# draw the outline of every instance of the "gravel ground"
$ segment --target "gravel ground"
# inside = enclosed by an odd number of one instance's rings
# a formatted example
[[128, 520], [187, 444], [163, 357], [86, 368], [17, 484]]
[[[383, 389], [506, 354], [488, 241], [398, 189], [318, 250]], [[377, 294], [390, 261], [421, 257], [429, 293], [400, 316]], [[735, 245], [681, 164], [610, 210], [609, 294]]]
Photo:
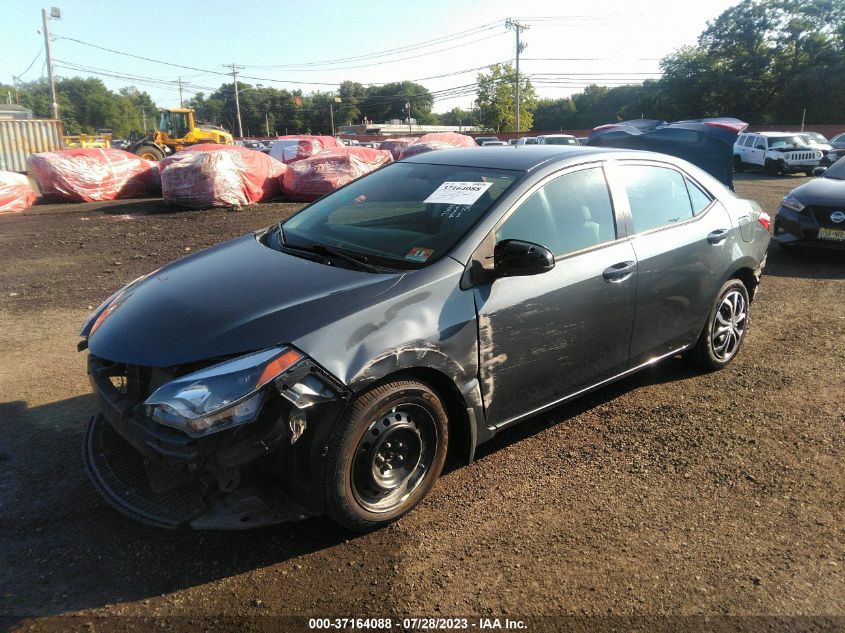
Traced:
[[[95, 406], [85, 377], [84, 354], [76, 354], [77, 329], [89, 311], [121, 285], [181, 255], [280, 220], [299, 205], [266, 203], [244, 211], [173, 211], [156, 199], [80, 205], [39, 205], [22, 214], [0, 217], [0, 586], [0, 627], [28, 630], [190, 629], [271, 630], [294, 626], [267, 616], [374, 616], [378, 615], [571, 616], [565, 621], [535, 620], [533, 628], [639, 628], [647, 617], [671, 616], [667, 630], [733, 628], [784, 630], [845, 627], [845, 498], [843, 386], [845, 382], [845, 252], [783, 252], [772, 246], [747, 341], [737, 360], [723, 372], [699, 375], [675, 359], [517, 426], [483, 447], [474, 464], [445, 474], [421, 507], [389, 528], [363, 536], [348, 534], [324, 518], [243, 533], [166, 532], [134, 523], [106, 507], [88, 482], [80, 458], [82, 431]], [[741, 175], [739, 194], [757, 200], [773, 215], [781, 196], [805, 179]], [[776, 619], [830, 615], [831, 620]]]

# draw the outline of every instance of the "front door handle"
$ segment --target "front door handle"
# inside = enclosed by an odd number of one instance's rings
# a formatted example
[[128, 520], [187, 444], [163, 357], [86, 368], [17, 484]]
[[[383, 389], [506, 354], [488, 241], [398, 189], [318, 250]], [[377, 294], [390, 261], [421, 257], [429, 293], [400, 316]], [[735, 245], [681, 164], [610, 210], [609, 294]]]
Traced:
[[632, 275], [636, 268], [636, 261], [624, 261], [609, 267], [603, 271], [603, 276], [605, 280], [614, 283], [620, 283]]
[[728, 229], [717, 229], [708, 234], [707, 239], [710, 244], [715, 245], [719, 244], [725, 241], [728, 235]]

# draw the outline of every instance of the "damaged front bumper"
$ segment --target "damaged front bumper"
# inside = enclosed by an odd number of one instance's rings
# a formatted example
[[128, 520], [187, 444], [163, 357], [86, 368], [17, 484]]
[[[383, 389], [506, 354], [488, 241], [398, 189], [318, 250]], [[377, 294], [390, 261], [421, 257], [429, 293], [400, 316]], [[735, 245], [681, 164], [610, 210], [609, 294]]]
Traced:
[[345, 405], [345, 388], [308, 360], [277, 379], [257, 418], [253, 422], [203, 437], [191, 437], [180, 430], [161, 425], [146, 415], [137, 391], [138, 375], [146, 370], [114, 364], [89, 355], [89, 377], [102, 412], [91, 419], [84, 438], [84, 458], [91, 481], [107, 502], [121, 512], [140, 522], [164, 528], [190, 527], [197, 529], [243, 529], [302, 519], [320, 511], [321, 456], [320, 445], [323, 437]]

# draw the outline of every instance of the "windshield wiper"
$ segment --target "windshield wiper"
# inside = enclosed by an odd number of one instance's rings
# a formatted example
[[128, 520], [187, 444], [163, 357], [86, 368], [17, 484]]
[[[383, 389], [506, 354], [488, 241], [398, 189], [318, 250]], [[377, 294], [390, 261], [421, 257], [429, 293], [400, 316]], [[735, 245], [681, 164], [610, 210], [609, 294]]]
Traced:
[[382, 268], [364, 262], [365, 256], [356, 257], [341, 250], [330, 246], [319, 243], [311, 244], [310, 250], [314, 253], [336, 257], [352, 265], [359, 270], [371, 272], [385, 272]]

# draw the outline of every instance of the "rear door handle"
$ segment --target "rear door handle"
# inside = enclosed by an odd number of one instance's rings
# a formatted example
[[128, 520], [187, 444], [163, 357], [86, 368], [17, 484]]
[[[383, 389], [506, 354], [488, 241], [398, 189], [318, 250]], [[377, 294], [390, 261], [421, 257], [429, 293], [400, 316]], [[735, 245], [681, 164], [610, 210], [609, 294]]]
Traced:
[[710, 244], [715, 245], [719, 244], [725, 241], [728, 235], [728, 229], [717, 229], [708, 234], [707, 239]]
[[612, 265], [603, 271], [603, 276], [605, 280], [614, 283], [620, 283], [632, 275], [636, 268], [636, 261], [625, 261]]

